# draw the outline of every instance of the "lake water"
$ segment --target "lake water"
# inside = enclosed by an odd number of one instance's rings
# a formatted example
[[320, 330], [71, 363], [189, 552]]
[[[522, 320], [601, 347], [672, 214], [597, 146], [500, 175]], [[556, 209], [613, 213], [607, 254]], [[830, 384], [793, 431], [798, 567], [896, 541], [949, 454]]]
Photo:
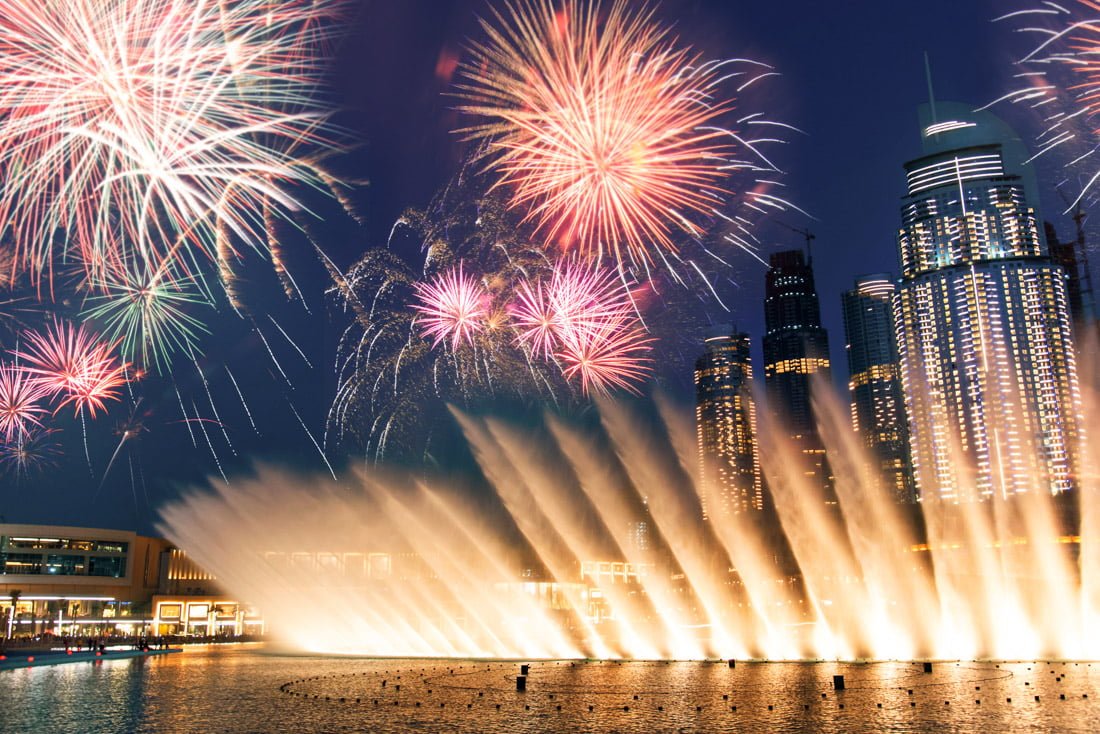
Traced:
[[[148, 732], [525, 732], [548, 731], [630, 732], [813, 731], [876, 732], [1093, 732], [1100, 731], [1100, 663], [1023, 663], [937, 662], [929, 674], [917, 663], [739, 663], [731, 670], [726, 663], [602, 662], [532, 662], [525, 694], [515, 691], [519, 662], [361, 659], [283, 655], [256, 645], [189, 647], [182, 653], [155, 658], [66, 665], [0, 672], [0, 731], [25, 734]], [[834, 691], [833, 675], [845, 675], [846, 691]]]

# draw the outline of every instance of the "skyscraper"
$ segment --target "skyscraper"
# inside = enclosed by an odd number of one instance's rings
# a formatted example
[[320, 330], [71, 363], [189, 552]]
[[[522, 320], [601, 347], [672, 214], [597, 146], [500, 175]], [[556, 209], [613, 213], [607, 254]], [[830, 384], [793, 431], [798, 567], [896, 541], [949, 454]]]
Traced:
[[1085, 309], [1085, 295], [1091, 297], [1091, 293], [1086, 294], [1084, 287], [1088, 280], [1082, 278], [1082, 264], [1078, 254], [1084, 254], [1084, 241], [1083, 233], [1079, 232], [1078, 238], [1073, 241], [1064, 241], [1059, 239], [1055, 227], [1049, 222], [1044, 222], [1044, 230], [1050, 256], [1054, 263], [1062, 266], [1067, 275], [1067, 300], [1074, 325], [1082, 326], [1086, 318]]
[[1023, 147], [1004, 123], [987, 113], [973, 113], [968, 106], [937, 103], [939, 120], [927, 106], [922, 110], [923, 156], [904, 165], [909, 187], [901, 208], [902, 222], [898, 238], [903, 278], [895, 302], [895, 317], [915, 482], [920, 498], [959, 502], [1017, 495], [1031, 491], [1063, 492], [1074, 487], [1075, 446], [1079, 436], [1080, 406], [1065, 271], [1052, 263], [1038, 229], [1034, 193]]
[[826, 502], [835, 503], [835, 495], [811, 400], [812, 377], [818, 374], [824, 383], [830, 380], [827, 333], [821, 325], [819, 302], [814, 283], [812, 262], [808, 263], [799, 249], [772, 254], [766, 278], [764, 356], [766, 392], [771, 410], [789, 438], [807, 460], [802, 472], [825, 489]]
[[909, 464], [909, 444], [896, 341], [892, 302], [897, 288], [888, 274], [874, 274], [858, 278], [853, 289], [843, 293], [842, 300], [847, 357], [850, 376], [849, 389], [853, 427], [873, 458], [872, 470], [897, 502], [910, 503], [916, 500]]
[[709, 519], [718, 519], [752, 510], [761, 510], [763, 505], [761, 475], [757, 449], [755, 407], [751, 392], [752, 373], [749, 335], [734, 332], [728, 335], [718, 335], [706, 338], [704, 354], [697, 360], [695, 367], [697, 441], [702, 484], [703, 515]]

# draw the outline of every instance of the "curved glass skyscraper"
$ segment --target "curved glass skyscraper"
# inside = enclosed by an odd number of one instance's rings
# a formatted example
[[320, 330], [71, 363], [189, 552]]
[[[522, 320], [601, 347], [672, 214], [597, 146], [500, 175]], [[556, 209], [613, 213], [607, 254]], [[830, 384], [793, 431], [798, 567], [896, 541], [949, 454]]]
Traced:
[[1080, 428], [1080, 403], [1064, 270], [1052, 262], [1040, 233], [1022, 145], [1002, 122], [988, 113], [973, 113], [967, 106], [937, 103], [940, 120], [925, 119], [921, 129], [925, 155], [904, 165], [909, 189], [901, 207], [902, 225], [898, 234], [902, 279], [895, 302], [895, 319], [906, 410], [909, 417], [912, 467], [919, 496], [961, 502], [1016, 495], [1032, 491], [1063, 492], [1074, 487], [1075, 448]]

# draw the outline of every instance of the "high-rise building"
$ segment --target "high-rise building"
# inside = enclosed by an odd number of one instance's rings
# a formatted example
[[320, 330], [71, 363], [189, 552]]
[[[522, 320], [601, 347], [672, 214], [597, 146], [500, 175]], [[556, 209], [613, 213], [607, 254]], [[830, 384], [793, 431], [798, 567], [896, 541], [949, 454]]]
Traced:
[[712, 336], [705, 340], [705, 353], [697, 360], [695, 367], [697, 444], [700, 464], [703, 511], [704, 517], [714, 520], [753, 510], [761, 510], [763, 506], [761, 474], [757, 448], [755, 407], [751, 391], [752, 370], [750, 355], [750, 339], [746, 333], [734, 333]]
[[909, 186], [901, 207], [902, 223], [898, 237], [902, 277], [895, 303], [895, 318], [916, 488], [922, 500], [937, 498], [952, 503], [1017, 495], [1031, 491], [1063, 492], [1075, 486], [1075, 449], [1082, 421], [1065, 272], [1052, 262], [1038, 228], [1033, 183], [1022, 144], [1005, 124], [988, 113], [973, 113], [968, 106], [938, 103], [922, 109], [923, 156], [904, 165]]
[[850, 376], [849, 385], [852, 426], [867, 449], [873, 463], [869, 468], [898, 503], [911, 503], [916, 501], [909, 464], [909, 444], [894, 325], [893, 302], [896, 286], [888, 274], [874, 274], [857, 278], [854, 288], [844, 293], [842, 299], [847, 358]]
[[835, 504], [835, 494], [822, 440], [819, 433], [811, 399], [811, 387], [816, 377], [826, 384], [831, 380], [827, 333], [821, 324], [819, 300], [815, 288], [812, 265], [799, 249], [772, 254], [766, 278], [765, 301], [765, 334], [763, 342], [766, 393], [770, 409], [788, 437], [805, 459], [804, 474], [823, 488], [827, 502]]
[[1044, 230], [1050, 256], [1054, 263], [1062, 266], [1067, 276], [1067, 298], [1071, 316], [1075, 325], [1082, 325], [1086, 317], [1085, 310], [1085, 295], [1091, 297], [1091, 293], [1086, 294], [1084, 287], [1086, 280], [1082, 278], [1082, 263], [1079, 254], [1084, 255], [1083, 234], [1079, 233], [1079, 237], [1072, 241], [1059, 240], [1055, 227], [1049, 221], [1044, 223]]

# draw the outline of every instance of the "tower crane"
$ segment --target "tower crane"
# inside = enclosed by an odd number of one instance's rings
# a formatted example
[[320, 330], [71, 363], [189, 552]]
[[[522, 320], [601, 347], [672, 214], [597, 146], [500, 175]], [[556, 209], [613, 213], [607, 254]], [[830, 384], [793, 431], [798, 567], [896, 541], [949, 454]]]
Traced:
[[780, 225], [787, 229], [803, 236], [805, 241], [806, 252], [808, 263], [812, 265], [812, 242], [817, 236], [807, 229], [802, 228], [798, 228], [780, 220], [774, 220]]

